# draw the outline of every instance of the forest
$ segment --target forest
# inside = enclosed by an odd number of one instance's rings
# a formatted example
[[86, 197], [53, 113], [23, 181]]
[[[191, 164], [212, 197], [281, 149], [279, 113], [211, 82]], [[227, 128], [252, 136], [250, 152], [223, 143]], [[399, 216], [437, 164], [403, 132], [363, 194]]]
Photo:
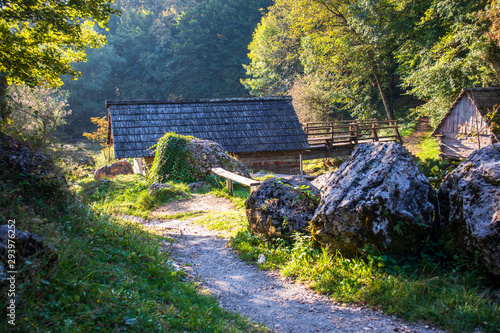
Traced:
[[[108, 17], [89, 16], [77, 37], [65, 30], [51, 52], [64, 59], [64, 67], [54, 70], [56, 60], [23, 44], [30, 38], [49, 41], [58, 34], [41, 36], [49, 27], [42, 28], [32, 36], [10, 35], [3, 29], [2, 38], [19, 44], [14, 55], [12, 46], [2, 45], [2, 84], [11, 84], [8, 102], [12, 110], [13, 130], [27, 134], [41, 132], [47, 135], [58, 127], [67, 138], [82, 139], [81, 134], [93, 128], [90, 118], [106, 116], [105, 100], [222, 98], [248, 96], [293, 95], [295, 108], [302, 122], [333, 119], [396, 119], [409, 123], [421, 116], [429, 116], [434, 126], [463, 88], [479, 86], [495, 86], [499, 85], [500, 57], [499, 3], [495, 0], [365, 0], [361, 1], [331, 0], [294, 1], [288, 0], [233, 0], [147, 0], [139, 1], [119, 0], [111, 4], [105, 2]], [[22, 21], [22, 17], [9, 18], [8, 10], [2, 10], [4, 28]], [[51, 104], [49, 113], [34, 106]], [[52, 77], [41, 72], [53, 69]]]

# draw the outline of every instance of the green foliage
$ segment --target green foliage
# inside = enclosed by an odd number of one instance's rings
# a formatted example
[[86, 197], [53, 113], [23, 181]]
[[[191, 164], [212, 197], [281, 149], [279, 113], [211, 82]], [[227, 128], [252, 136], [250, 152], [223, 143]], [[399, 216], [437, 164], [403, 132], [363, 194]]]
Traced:
[[324, 117], [340, 118], [346, 112], [356, 118], [379, 118], [383, 116], [403, 118], [429, 115], [434, 126], [463, 87], [497, 85], [500, 71], [498, 33], [498, 1], [493, 1], [490, 7], [487, 0], [464, 0], [456, 1], [442, 0], [404, 1], [386, 0], [382, 1], [366, 0], [360, 1], [324, 0], [304, 1], [278, 0], [270, 9], [255, 31], [253, 40], [249, 46], [251, 63], [246, 67], [248, 77], [243, 83], [252, 95], [264, 95], [291, 93], [296, 101], [296, 108], [303, 121], [319, 120]]
[[180, 135], [172, 132], [168, 132], [161, 138], [155, 146], [155, 157], [149, 177], [152, 182], [157, 182], [162, 183], [168, 181], [174, 181], [189, 182], [195, 179], [192, 167], [189, 164], [187, 160], [189, 152], [185, 149], [185, 144], [190, 141], [193, 137]]
[[66, 109], [67, 105], [66, 96], [59, 90], [41, 87], [31, 88], [25, 85], [10, 85], [7, 90], [8, 95], [7, 98], [8, 107], [13, 113], [9, 120], [3, 124], [2, 130], [7, 134], [12, 136], [19, 140], [29, 142], [30, 145], [43, 149], [55, 141], [54, 133], [62, 125], [66, 123], [66, 117], [72, 113]]
[[240, 78], [244, 76], [244, 70], [241, 64], [246, 62], [246, 46], [251, 42], [251, 32], [261, 17], [260, 9], [271, 5], [273, 1], [265, 0], [212, 0], [210, 1], [201, 1], [178, 17], [176, 27], [177, 33], [175, 37], [173, 56], [166, 75], [172, 79], [168, 80], [162, 85], [162, 89], [172, 94], [186, 98], [231, 97], [246, 96], [247, 92], [239, 82]]
[[16, 1], [2, 2], [0, 9], [0, 71], [0, 109], [1, 121], [5, 122], [11, 111], [5, 104], [5, 90], [9, 84], [26, 85], [30, 87], [41, 86], [60, 86], [62, 82], [59, 76], [67, 74], [73, 77], [79, 76], [79, 72], [72, 67], [72, 62], [86, 61], [85, 52], [87, 47], [97, 48], [106, 43], [105, 37], [97, 33], [93, 28], [96, 23], [105, 28], [110, 16], [117, 13], [108, 0], [95, 0], [84, 2], [63, 2], [51, 0], [47, 1], [34, 0], [36, 1]]
[[148, 179], [141, 175], [120, 175], [111, 180], [101, 181], [95, 182], [91, 176], [79, 180], [75, 184], [74, 190], [78, 192], [79, 196], [94, 208], [106, 211], [108, 213], [132, 215], [144, 218], [149, 218], [152, 211], [163, 204], [173, 200], [189, 197], [189, 189], [185, 184], [179, 183], [171, 183], [172, 187], [150, 193], [148, 190], [150, 183]]
[[95, 22], [102, 26], [106, 26], [110, 15], [116, 14], [118, 10], [111, 8], [111, 2], [103, 0], [95, 0], [84, 3], [75, 2], [65, 3], [49, 0], [51, 1], [11, 2], [4, 2], [0, 10], [0, 38], [2, 42], [0, 46], [0, 72], [7, 74], [3, 81], [9, 84], [25, 84], [32, 87], [44, 84], [56, 86], [62, 83], [58, 75], [68, 74], [76, 77], [79, 73], [71, 68], [71, 62], [85, 61], [85, 48], [90, 47], [98, 47], [105, 43], [105, 38], [91, 29]]
[[500, 307], [494, 297], [495, 290], [489, 290], [484, 278], [484, 272], [472, 271], [459, 261], [446, 268], [438, 269], [440, 263], [436, 261], [444, 258], [438, 255], [439, 247], [429, 248], [429, 253], [424, 251], [419, 258], [410, 258], [405, 262], [399, 263], [387, 256], [367, 250], [368, 260], [356, 258], [345, 258], [339, 253], [333, 255], [324, 249], [319, 249], [310, 236], [297, 234], [291, 239], [273, 239], [253, 234], [248, 231], [241, 231], [231, 239], [231, 246], [236, 249], [243, 260], [256, 261], [260, 253], [266, 255], [266, 262], [259, 267], [267, 269], [278, 269], [283, 275], [292, 277], [307, 284], [318, 291], [329, 295], [338, 301], [360, 303], [384, 309], [388, 314], [395, 314], [409, 321], [423, 320], [451, 331], [469, 331], [479, 328], [485, 332], [494, 332], [500, 324]]
[[92, 127], [89, 121], [90, 117], [105, 116], [106, 112], [103, 101], [114, 99], [143, 99], [212, 98], [246, 96], [248, 94], [238, 81], [245, 75], [241, 64], [247, 62], [246, 49], [251, 39], [252, 32], [261, 17], [260, 8], [264, 8], [271, 4], [271, 0], [208, 0], [200, 1], [190, 0], [140, 1], [142, 2], [119, 0], [116, 5], [122, 12], [121, 17], [111, 17], [109, 24], [109, 31], [97, 30], [106, 36], [109, 43], [102, 48], [89, 50], [87, 62], [75, 63], [75, 68], [83, 74], [76, 82], [68, 77], [64, 77], [65, 87], [70, 93], [69, 102], [73, 111], [71, 121], [65, 130], [70, 135], [79, 136], [82, 130], [89, 131]]
[[357, 1], [349, 2], [336, 0], [322, 1], [302, 1], [280, 0], [275, 3], [256, 30], [253, 40], [249, 47], [251, 63], [246, 69], [250, 78], [243, 82], [250, 89], [252, 94], [284, 93], [296, 83], [301, 87], [291, 91], [306, 96], [307, 105], [320, 114], [331, 114], [338, 117], [332, 109], [347, 111], [353, 116], [363, 118], [379, 116], [385, 113], [389, 119], [394, 119], [394, 111], [408, 103], [397, 85], [398, 80], [397, 65], [392, 54], [397, 48], [398, 41], [394, 25], [397, 20], [397, 8], [392, 1]]
[[[415, 111], [421, 116], [430, 115], [433, 124], [437, 124], [462, 89], [467, 87], [492, 85], [497, 86], [499, 82], [500, 64], [498, 60], [500, 49], [496, 44], [488, 39], [486, 34], [492, 22], [479, 18], [487, 5], [487, 0], [468, 0], [450, 1], [442, 0], [440, 1], [424, 1], [425, 6], [421, 7], [411, 35], [397, 51], [397, 59], [400, 65], [399, 71], [403, 74], [402, 84], [412, 94], [420, 99], [427, 101], [424, 105], [417, 107]], [[409, 2], [403, 5], [403, 11], [418, 6]]]

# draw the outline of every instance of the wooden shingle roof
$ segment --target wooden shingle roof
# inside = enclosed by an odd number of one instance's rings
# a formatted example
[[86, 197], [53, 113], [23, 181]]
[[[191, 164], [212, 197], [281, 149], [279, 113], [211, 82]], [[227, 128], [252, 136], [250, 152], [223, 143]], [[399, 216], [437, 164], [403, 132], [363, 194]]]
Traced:
[[233, 153], [294, 150], [303, 150], [309, 148], [305, 134], [293, 108], [290, 97], [269, 97], [265, 98], [241, 98], [198, 100], [134, 101], [106, 101], [106, 106], [109, 111], [110, 121], [116, 159], [118, 158], [154, 156], [154, 151], [150, 149], [166, 132], [173, 132], [184, 135], [191, 135], [198, 138], [212, 140], [222, 145], [227, 152]]
[[[498, 138], [500, 138], [500, 134], [499, 130], [495, 125], [500, 125], [500, 114], [499, 110], [500, 106], [500, 87], [487, 87], [483, 88], [470, 88], [462, 89], [460, 94], [447, 112], [443, 117], [432, 134], [432, 136], [436, 135], [440, 133], [440, 128], [443, 126], [444, 122], [462, 98], [469, 98], [476, 109], [483, 117], [487, 123], [492, 125], [492, 133]], [[487, 117], [488, 113], [494, 113], [493, 118]]]

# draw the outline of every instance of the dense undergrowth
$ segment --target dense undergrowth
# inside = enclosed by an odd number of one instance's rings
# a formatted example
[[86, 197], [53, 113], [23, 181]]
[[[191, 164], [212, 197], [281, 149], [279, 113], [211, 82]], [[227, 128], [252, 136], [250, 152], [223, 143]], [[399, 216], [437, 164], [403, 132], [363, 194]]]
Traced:
[[[266, 330], [249, 323], [247, 319], [223, 310], [213, 298], [202, 293], [195, 284], [186, 280], [183, 272], [175, 270], [167, 254], [160, 251], [160, 245], [173, 240], [153, 233], [137, 224], [126, 222], [109, 214], [113, 209], [106, 210], [107, 200], [118, 199], [129, 187], [135, 189], [124, 196], [123, 202], [131, 203], [133, 199], [142, 196], [144, 184], [141, 178], [119, 180], [114, 182], [100, 182], [90, 185], [88, 179], [81, 180], [82, 185], [75, 183], [75, 188], [82, 196], [71, 193], [62, 178], [57, 176], [59, 171], [48, 162], [32, 172], [22, 172], [6, 163], [9, 159], [0, 158], [0, 165], [0, 206], [3, 223], [8, 218], [15, 218], [17, 229], [35, 233], [58, 249], [59, 259], [56, 265], [50, 268], [44, 260], [27, 260], [18, 267], [19, 273], [16, 288], [16, 317], [15, 326], [8, 324], [6, 315], [1, 316], [0, 327], [1, 331], [46, 332], [103, 331], [163, 332], [168, 331], [213, 332], [246, 332]], [[0, 306], [5, 309], [7, 305], [6, 293], [1, 293]], [[144, 210], [151, 205], [139, 205], [135, 211]], [[154, 202], [162, 202], [171, 198], [155, 198]]]

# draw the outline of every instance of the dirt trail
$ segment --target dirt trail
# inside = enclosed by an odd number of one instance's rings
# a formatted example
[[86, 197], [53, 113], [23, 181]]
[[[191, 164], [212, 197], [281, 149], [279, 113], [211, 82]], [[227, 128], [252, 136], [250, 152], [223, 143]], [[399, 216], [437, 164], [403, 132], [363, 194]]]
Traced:
[[430, 125], [430, 121], [428, 117], [424, 117], [419, 119], [416, 127], [416, 131], [409, 136], [403, 139], [405, 149], [410, 153], [415, 156], [419, 151], [419, 146], [423, 138], [428, 135], [432, 132], [432, 128]]
[[[277, 332], [395, 332], [438, 332], [439, 330], [423, 325], [409, 325], [399, 320], [361, 306], [339, 304], [324, 296], [320, 295], [289, 279], [285, 279], [273, 272], [260, 271], [253, 265], [241, 261], [230, 247], [226, 247], [228, 240], [215, 231], [208, 230], [202, 226], [191, 224], [191, 220], [161, 220], [157, 219], [146, 223], [150, 227], [162, 229], [170, 236], [176, 239], [172, 249], [171, 256], [191, 278], [196, 281], [220, 302], [221, 306], [229, 311], [238, 312], [254, 321], [262, 324]], [[181, 206], [187, 211], [227, 211], [231, 206], [230, 201], [208, 195], [195, 195], [193, 199], [170, 204], [161, 208], [161, 214], [174, 215]]]

